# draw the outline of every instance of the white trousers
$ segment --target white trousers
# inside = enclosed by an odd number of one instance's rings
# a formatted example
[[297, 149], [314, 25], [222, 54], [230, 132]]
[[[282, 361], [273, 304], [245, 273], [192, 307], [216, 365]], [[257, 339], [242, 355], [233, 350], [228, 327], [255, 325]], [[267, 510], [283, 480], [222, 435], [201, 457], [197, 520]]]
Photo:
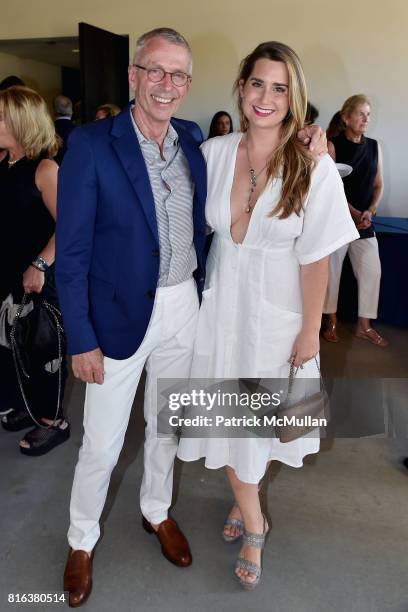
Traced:
[[341, 273], [344, 259], [348, 250], [349, 255], [354, 274], [357, 280], [358, 288], [358, 316], [364, 318], [373, 319], [377, 318], [377, 314], [380, 288], [381, 266], [379, 255], [377, 238], [360, 239], [355, 241], [342, 247], [330, 255], [329, 262], [329, 275], [328, 284], [323, 312], [327, 314], [336, 313], [338, 300]]
[[144, 452], [144, 472], [140, 494], [142, 514], [151, 522], [158, 523], [166, 519], [172, 496], [173, 468], [177, 447], [176, 438], [157, 438], [157, 378], [185, 378], [189, 376], [198, 314], [198, 301], [195, 280], [191, 279], [179, 285], [157, 289], [152, 314], [144, 340], [135, 354], [128, 359], [118, 360], [104, 357], [105, 380], [102, 385], [87, 384], [84, 412], [84, 435], [75, 472], [71, 497], [68, 542], [73, 549], [92, 550], [100, 536], [99, 521], [106, 499], [111, 473], [117, 462], [123, 443], [137, 387], [144, 365], [147, 372], [144, 406], [144, 417], [146, 422]]

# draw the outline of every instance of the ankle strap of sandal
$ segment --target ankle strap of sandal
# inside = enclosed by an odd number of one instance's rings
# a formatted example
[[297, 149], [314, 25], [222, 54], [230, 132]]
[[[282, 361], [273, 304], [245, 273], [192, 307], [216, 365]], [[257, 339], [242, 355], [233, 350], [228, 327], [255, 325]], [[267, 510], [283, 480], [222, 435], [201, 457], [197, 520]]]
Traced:
[[264, 516], [263, 531], [262, 535], [258, 533], [248, 532], [245, 528], [243, 535], [243, 539], [244, 543], [255, 548], [261, 549], [264, 547], [266, 534], [266, 530], [267, 524]]
[[244, 543], [255, 548], [257, 548], [261, 549], [264, 547], [265, 539], [265, 535], [263, 534], [258, 534], [249, 532], [245, 530], [243, 535], [243, 539]]

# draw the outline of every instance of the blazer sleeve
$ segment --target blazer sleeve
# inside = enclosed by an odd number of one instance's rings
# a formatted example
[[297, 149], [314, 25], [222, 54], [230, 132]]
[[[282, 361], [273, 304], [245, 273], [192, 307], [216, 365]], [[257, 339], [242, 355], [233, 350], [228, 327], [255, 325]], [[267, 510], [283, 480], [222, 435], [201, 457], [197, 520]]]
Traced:
[[94, 228], [97, 208], [97, 180], [94, 156], [89, 137], [84, 129], [78, 128], [70, 134], [69, 147], [59, 171], [58, 180], [56, 238], [56, 257], [55, 268], [57, 289], [66, 333], [68, 354], [78, 354], [98, 348], [98, 341], [89, 314], [88, 277], [93, 247]]

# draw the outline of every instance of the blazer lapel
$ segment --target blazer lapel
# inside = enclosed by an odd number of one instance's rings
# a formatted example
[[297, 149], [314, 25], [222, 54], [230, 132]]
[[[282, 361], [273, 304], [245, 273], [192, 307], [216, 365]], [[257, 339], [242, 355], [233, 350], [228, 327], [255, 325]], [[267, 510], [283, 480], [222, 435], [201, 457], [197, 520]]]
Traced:
[[159, 241], [156, 214], [153, 195], [150, 182], [143, 155], [131, 121], [129, 107], [126, 107], [118, 116], [113, 119], [113, 125], [111, 133], [114, 138], [112, 145], [134, 189], [142, 207], [150, 228], [158, 244]]

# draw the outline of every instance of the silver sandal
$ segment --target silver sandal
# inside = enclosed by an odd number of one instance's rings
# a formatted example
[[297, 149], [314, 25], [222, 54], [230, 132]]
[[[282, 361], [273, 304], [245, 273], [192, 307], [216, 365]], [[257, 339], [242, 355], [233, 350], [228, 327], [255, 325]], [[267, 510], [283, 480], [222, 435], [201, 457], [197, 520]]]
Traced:
[[[235, 574], [241, 585], [244, 590], [252, 590], [259, 584], [262, 572], [262, 567], [240, 556], [239, 556], [236, 562], [235, 569], [241, 569], [249, 572], [255, 576], [255, 581], [249, 582]], [[269, 529], [269, 527], [265, 517], [263, 514], [264, 524], [263, 534], [248, 532], [245, 528], [243, 535], [243, 543], [244, 543], [255, 548], [263, 549], [265, 544], [265, 539]]]
[[[223, 529], [222, 536], [224, 541], [229, 543], [237, 540], [243, 536], [244, 530], [244, 524], [242, 520], [233, 518], [227, 518], [224, 524], [224, 528], [230, 526], [238, 528], [239, 532], [237, 535], [233, 536], [225, 534]], [[233, 508], [238, 506], [234, 504]]]

